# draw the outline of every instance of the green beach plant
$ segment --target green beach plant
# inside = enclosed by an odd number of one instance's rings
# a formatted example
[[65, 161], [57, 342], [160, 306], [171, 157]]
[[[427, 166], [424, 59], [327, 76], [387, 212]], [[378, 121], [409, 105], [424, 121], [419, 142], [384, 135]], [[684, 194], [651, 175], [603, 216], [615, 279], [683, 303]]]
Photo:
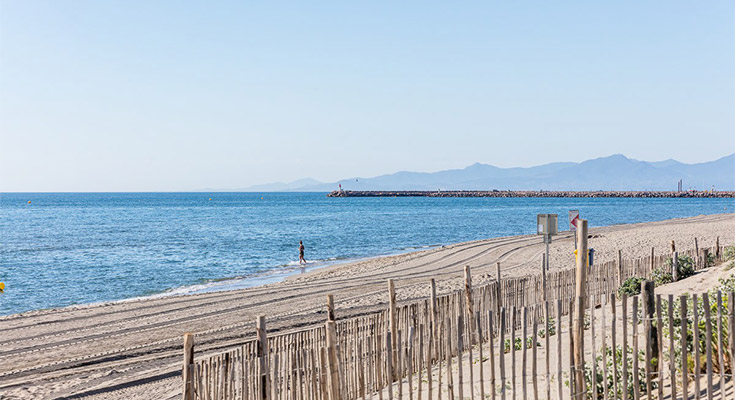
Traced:
[[[695, 272], [694, 267], [694, 263], [693, 259], [689, 256], [685, 255], [678, 255], [678, 278], [679, 280], [687, 278], [694, 275]], [[673, 262], [672, 258], [668, 258], [664, 264], [663, 271], [671, 271]]]
[[[718, 287], [708, 291], [712, 328], [712, 336], [710, 342], [713, 349], [713, 354], [718, 354], [720, 343], [722, 343], [723, 355], [726, 365], [720, 365], [717, 358], [713, 359], [712, 369], [716, 374], [723, 368], [727, 374], [732, 373], [734, 360], [728, 346], [730, 334], [728, 324], [723, 322], [721, 331], [717, 326], [717, 294], [720, 290], [722, 294], [722, 317], [725, 322], [728, 317], [728, 305], [729, 299], [728, 293], [735, 290], [735, 274], [725, 278], [720, 278]], [[695, 341], [694, 328], [692, 320], [694, 314], [692, 296], [687, 297], [687, 318], [689, 322], [686, 327], [687, 343], [687, 373], [694, 373], [695, 367], [694, 346], [699, 347], [700, 357], [700, 372], [706, 371], [707, 363], [705, 354], [707, 342], [704, 303], [700, 296], [697, 306], [699, 334]], [[673, 334], [675, 343], [681, 343], [681, 301], [676, 297], [672, 306], [673, 312], [672, 320], [674, 328]], [[668, 312], [662, 313], [663, 320], [662, 333], [667, 338], [671, 333], [668, 328], [669, 322]], [[675, 346], [675, 363], [677, 370], [681, 371], [681, 350], [680, 346]], [[668, 310], [668, 300], [662, 300], [662, 310]], [[671, 357], [667, 354], [663, 354], [667, 360]]]
[[663, 268], [658, 268], [652, 271], [652, 278], [655, 286], [659, 286], [673, 282], [673, 278], [672, 274], [670, 270], [666, 270]]
[[632, 296], [640, 294], [641, 290], [641, 282], [645, 281], [645, 278], [641, 277], [632, 277], [625, 280], [622, 284], [618, 290], [619, 296], [624, 294], [628, 296]]
[[[598, 355], [595, 359], [596, 369], [596, 376], [592, 376], [592, 367], [589, 363], [585, 365], [585, 369], [584, 373], [588, 399], [597, 399], [602, 398], [602, 393], [607, 393], [613, 398], [623, 398], [622, 391], [624, 390], [622, 383], [623, 367], [622, 346], [618, 346], [614, 349], [610, 346], [605, 347], [608, 375], [606, 381], [603, 372], [603, 359], [602, 355]], [[627, 346], [628, 351], [627, 365], [629, 384], [627, 390], [627, 396], [630, 400], [634, 397], [635, 389], [633, 382], [633, 358], [635, 355], [632, 346]], [[646, 381], [645, 368], [640, 368], [645, 365], [645, 352], [641, 349], [637, 355], [639, 363], [638, 375], [639, 385], [638, 389], [641, 394], [646, 394]], [[614, 376], [617, 377], [618, 387], [618, 392], [615, 393]], [[652, 361], [655, 370], [658, 360], [654, 359]], [[657, 381], [652, 382], [652, 388], [657, 388]], [[613, 349], [615, 352], [615, 359], [618, 363], [613, 363]], [[565, 385], [569, 386], [569, 381], [567, 380]]]
[[[549, 317], [549, 336], [554, 336], [556, 333], [555, 320], [553, 317]], [[546, 334], [546, 328], [539, 330], [538, 335], [541, 338], [545, 338]]]
[[[521, 338], [515, 338], [514, 348], [516, 352], [517, 351], [522, 350], [522, 343], [523, 343]], [[504, 346], [504, 353], [509, 353], [511, 349], [510, 348], [511, 339], [505, 339]], [[526, 348], [531, 348], [533, 345], [533, 336], [526, 338], [527, 343], [526, 344]], [[541, 344], [537, 342], [537, 347], [541, 347]]]
[[727, 246], [724, 248], [723, 255], [723, 260], [726, 261], [735, 260], [735, 246]]
[[707, 253], [707, 255], [705, 261], [705, 267], [708, 268], [714, 266], [716, 261], [715, 254], [713, 253]]

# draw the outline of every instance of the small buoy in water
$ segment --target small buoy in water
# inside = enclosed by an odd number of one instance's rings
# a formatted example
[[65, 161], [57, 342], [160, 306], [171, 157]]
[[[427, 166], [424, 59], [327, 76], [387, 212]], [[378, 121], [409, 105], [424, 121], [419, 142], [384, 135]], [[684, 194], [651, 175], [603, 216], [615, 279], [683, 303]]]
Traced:
[[207, 199], [210, 201], [213, 199], [211, 198]]
[[0, 282], [0, 292], [3, 292], [5, 288], [5, 284], [2, 282]]
[[31, 204], [31, 203], [30, 199], [28, 202], [27, 200], [27, 204]]
[[261, 200], [265, 199], [263, 198], [265, 197], [261, 197]]

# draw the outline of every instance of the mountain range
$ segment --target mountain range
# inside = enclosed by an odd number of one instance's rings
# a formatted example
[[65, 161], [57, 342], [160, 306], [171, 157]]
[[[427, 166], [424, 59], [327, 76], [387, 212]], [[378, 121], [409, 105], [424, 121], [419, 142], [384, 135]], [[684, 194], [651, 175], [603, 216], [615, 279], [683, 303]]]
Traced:
[[308, 178], [288, 183], [275, 183], [252, 186], [238, 191], [263, 192], [290, 191], [313, 192], [326, 192], [338, 189], [341, 183], [343, 190], [558, 190], [582, 191], [601, 190], [677, 190], [678, 180], [682, 180], [683, 189], [709, 190], [713, 187], [718, 190], [735, 190], [735, 153], [713, 161], [693, 164], [687, 164], [672, 159], [655, 162], [640, 161], [618, 154], [577, 163], [573, 162], [559, 162], [524, 168], [502, 168], [486, 164], [476, 163], [462, 169], [454, 169], [428, 173], [403, 171], [369, 178], [355, 177], [329, 183], [321, 182]]

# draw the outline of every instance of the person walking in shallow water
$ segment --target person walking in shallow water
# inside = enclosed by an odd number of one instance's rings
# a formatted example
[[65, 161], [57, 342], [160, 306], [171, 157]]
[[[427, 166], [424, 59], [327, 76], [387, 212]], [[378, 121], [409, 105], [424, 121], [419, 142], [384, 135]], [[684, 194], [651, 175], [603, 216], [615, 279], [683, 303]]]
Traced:
[[304, 249], [305, 249], [304, 245], [302, 241], [300, 241], [299, 246], [299, 263], [302, 264], [306, 264], [306, 261], [304, 257]]

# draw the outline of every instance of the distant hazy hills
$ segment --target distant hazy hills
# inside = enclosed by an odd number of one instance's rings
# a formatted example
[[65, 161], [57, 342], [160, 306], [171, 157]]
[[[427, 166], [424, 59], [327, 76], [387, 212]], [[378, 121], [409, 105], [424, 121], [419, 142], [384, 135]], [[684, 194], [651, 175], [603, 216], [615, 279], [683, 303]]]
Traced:
[[345, 190], [551, 190], [676, 190], [678, 180], [683, 179], [683, 189], [709, 190], [714, 186], [718, 190], [735, 190], [735, 154], [705, 163], [687, 164], [672, 160], [649, 162], [631, 159], [619, 154], [578, 163], [568, 162], [553, 163], [527, 168], [501, 168], [485, 164], [476, 163], [465, 168], [428, 173], [403, 171], [371, 178], [350, 178], [331, 183], [324, 183], [311, 179], [303, 179], [289, 183], [277, 183], [254, 186], [240, 190], [257, 192], [276, 191], [330, 191], [338, 189], [340, 183]]

